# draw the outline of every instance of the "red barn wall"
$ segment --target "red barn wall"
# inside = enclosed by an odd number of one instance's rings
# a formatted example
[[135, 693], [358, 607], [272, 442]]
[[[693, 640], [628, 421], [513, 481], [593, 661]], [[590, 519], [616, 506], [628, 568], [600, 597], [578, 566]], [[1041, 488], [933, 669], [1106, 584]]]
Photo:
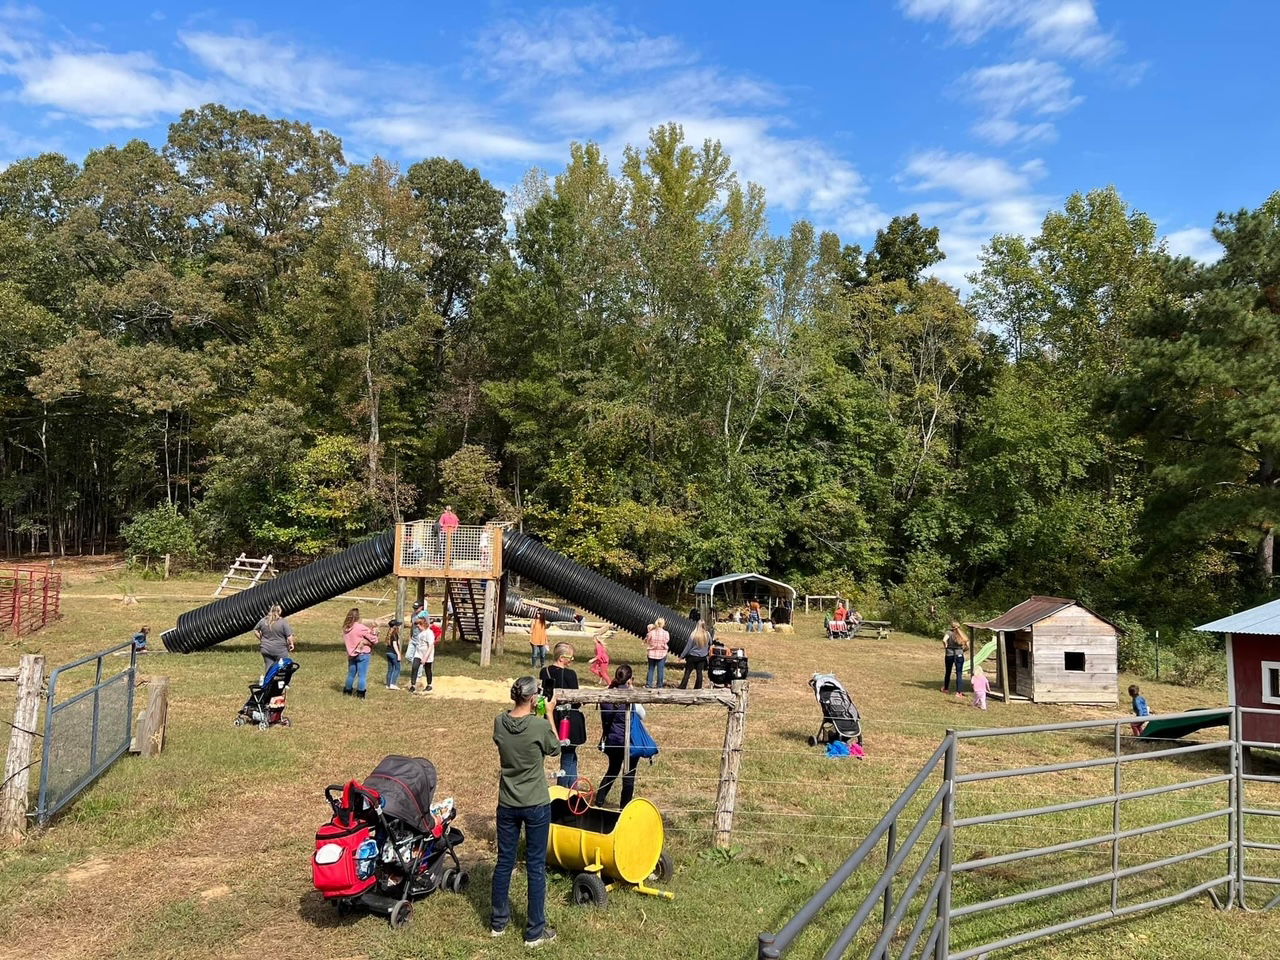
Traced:
[[[1259, 707], [1280, 711], [1280, 705], [1263, 703], [1263, 681], [1261, 665], [1263, 660], [1280, 661], [1280, 636], [1244, 635], [1232, 635], [1230, 640], [1231, 660], [1230, 666], [1234, 685], [1234, 702], [1243, 707]], [[1243, 714], [1242, 722], [1244, 739], [1280, 744], [1280, 712], [1268, 715]]]

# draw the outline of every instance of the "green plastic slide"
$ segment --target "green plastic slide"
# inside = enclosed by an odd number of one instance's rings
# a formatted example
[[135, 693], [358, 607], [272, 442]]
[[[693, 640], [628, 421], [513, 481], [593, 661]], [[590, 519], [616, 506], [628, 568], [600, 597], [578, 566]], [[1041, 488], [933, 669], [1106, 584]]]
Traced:
[[[1144, 739], [1181, 739], [1198, 730], [1216, 726], [1225, 726], [1229, 724], [1230, 711], [1216, 708], [1202, 708], [1199, 712], [1201, 716], [1176, 719], [1149, 721], [1140, 737]], [[1139, 718], [1135, 718], [1135, 722], [1139, 722]]]

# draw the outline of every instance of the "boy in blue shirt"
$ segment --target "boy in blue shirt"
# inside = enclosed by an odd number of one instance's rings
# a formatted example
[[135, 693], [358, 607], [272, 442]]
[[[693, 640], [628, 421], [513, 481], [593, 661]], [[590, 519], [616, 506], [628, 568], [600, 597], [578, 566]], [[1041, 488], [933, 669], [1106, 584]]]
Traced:
[[[1139, 717], [1145, 717], [1151, 715], [1146, 699], [1142, 696], [1138, 684], [1129, 685], [1128, 692], [1132, 700], [1133, 713]], [[1130, 724], [1134, 737], [1141, 736], [1146, 726], [1145, 722]]]

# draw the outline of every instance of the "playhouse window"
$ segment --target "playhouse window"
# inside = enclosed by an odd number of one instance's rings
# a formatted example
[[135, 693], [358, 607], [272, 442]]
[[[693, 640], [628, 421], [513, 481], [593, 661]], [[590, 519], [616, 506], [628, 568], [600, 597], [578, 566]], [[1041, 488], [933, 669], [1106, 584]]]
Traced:
[[1261, 661], [1262, 686], [1261, 697], [1262, 702], [1270, 704], [1280, 704], [1280, 662], [1274, 661]]
[[1085, 653], [1080, 651], [1069, 651], [1064, 653], [1064, 668], [1066, 671], [1085, 672]]

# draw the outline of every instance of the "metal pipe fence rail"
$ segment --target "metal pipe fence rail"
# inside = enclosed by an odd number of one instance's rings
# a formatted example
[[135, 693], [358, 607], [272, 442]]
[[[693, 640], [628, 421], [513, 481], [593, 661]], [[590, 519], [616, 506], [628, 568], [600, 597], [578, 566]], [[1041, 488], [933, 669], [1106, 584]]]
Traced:
[[[963, 960], [1206, 895], [1219, 909], [1250, 908], [1245, 896], [1246, 884], [1280, 887], [1280, 877], [1249, 869], [1247, 854], [1280, 854], [1280, 777], [1246, 771], [1245, 750], [1251, 747], [1277, 748], [1277, 744], [1243, 739], [1244, 714], [1280, 714], [1276, 709], [1234, 707], [1225, 739], [1127, 751], [1123, 732], [1132, 717], [1001, 728], [948, 731], [941, 744], [849, 858], [779, 932], [759, 934], [756, 954], [762, 959], [782, 957], [813, 925], [830, 922], [821, 916], [852, 879], [863, 896], [861, 902], [822, 954], [825, 960], [854, 955], [875, 959], [928, 957], [938, 960]], [[995, 769], [961, 770], [966, 743], [1019, 736], [1109, 732], [1107, 754], [1062, 762]], [[981, 783], [1075, 773], [1081, 771], [1109, 772], [1109, 785], [1070, 801], [991, 810], [1005, 795], [973, 787]], [[1066, 854], [1095, 855], [1086, 875], [1071, 877], [1049, 866], [1038, 873], [1059, 881], [990, 896], [989, 883], [975, 886], [966, 879], [991, 868], [1039, 862]], [[1007, 852], [992, 854], [980, 847], [958, 861], [955, 847], [972, 831], [986, 838], [983, 828], [1026, 828], [1030, 837], [1054, 831], [1070, 813], [1069, 826], [1089, 834], [1034, 846], [1003, 847]], [[1196, 776], [1153, 784], [1132, 781], [1138, 765], [1165, 761], [1155, 772], [1167, 774], [1168, 764], [1202, 757]], [[1026, 930], [1026, 920], [995, 912], [1054, 899], [1070, 917]], [[897, 843], [900, 821], [916, 796], [928, 798], [902, 846]], [[1246, 790], [1250, 784], [1273, 786], [1275, 806], [1246, 803]], [[1247, 818], [1265, 818], [1276, 830], [1264, 840], [1248, 838]], [[1099, 909], [1072, 898], [1101, 889], [1105, 907]], [[995, 913], [996, 920], [973, 930], [962, 929], [966, 919]], [[1089, 811], [1110, 812], [1108, 829], [1087, 823]], [[1193, 711], [1152, 716], [1148, 721], [1191, 719], [1199, 715]], [[958, 817], [956, 805], [970, 799], [982, 811]], [[941, 768], [941, 784], [930, 794], [924, 786]], [[1142, 816], [1151, 822], [1126, 823], [1125, 811]], [[1172, 812], [1161, 812], [1170, 802], [1188, 805]], [[960, 902], [975, 889], [983, 899]], [[1278, 893], [1261, 910], [1280, 905]], [[884, 861], [873, 856], [884, 843]], [[929, 827], [936, 824], [936, 834], [925, 840]], [[1031, 795], [1050, 799], [1033, 786]]]
[[[137, 666], [135, 647], [131, 641], [56, 668], [48, 681], [48, 704], [45, 722], [36, 820], [42, 826], [125, 753], [130, 745]], [[93, 668], [94, 677], [91, 685], [58, 701], [60, 683], [65, 686], [67, 676]], [[108, 658], [127, 654], [128, 658], [116, 672], [110, 674]]]

